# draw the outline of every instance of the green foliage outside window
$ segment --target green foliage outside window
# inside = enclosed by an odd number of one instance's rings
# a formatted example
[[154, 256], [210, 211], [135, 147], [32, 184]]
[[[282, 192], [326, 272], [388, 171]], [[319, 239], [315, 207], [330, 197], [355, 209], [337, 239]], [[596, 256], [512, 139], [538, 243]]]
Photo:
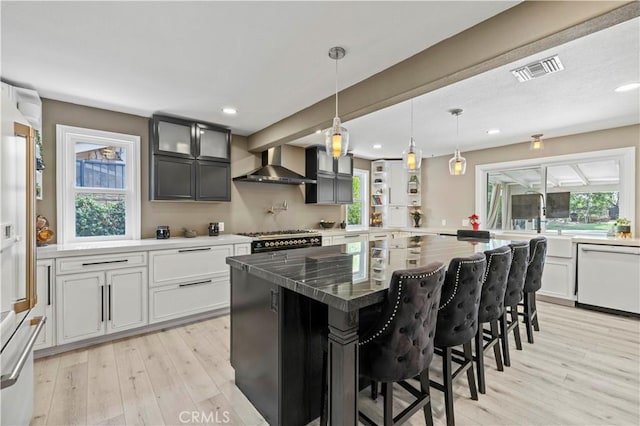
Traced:
[[121, 199], [111, 200], [106, 200], [98, 198], [95, 194], [79, 194], [76, 199], [76, 237], [94, 236], [125, 235], [125, 201]]
[[362, 208], [361, 185], [361, 181], [359, 177], [353, 176], [353, 197], [354, 203], [348, 206], [347, 211], [347, 223], [350, 225], [358, 225], [362, 224]]

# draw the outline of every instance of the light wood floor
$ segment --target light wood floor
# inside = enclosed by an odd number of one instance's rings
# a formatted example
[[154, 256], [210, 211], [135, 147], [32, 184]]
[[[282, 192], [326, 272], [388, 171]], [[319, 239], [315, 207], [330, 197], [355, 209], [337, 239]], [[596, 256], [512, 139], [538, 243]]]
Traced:
[[[37, 360], [35, 364], [35, 401], [33, 425], [136, 424], [153, 425], [210, 424], [261, 425], [266, 422], [233, 383], [233, 371], [229, 363], [229, 316]], [[470, 400], [465, 375], [454, 386], [456, 423], [462, 425], [590, 425], [621, 424], [636, 425], [640, 423], [640, 321], [632, 319], [538, 302], [541, 332], [535, 333], [536, 344], [524, 344], [524, 351], [516, 351], [512, 341], [512, 366], [503, 372], [497, 372], [493, 359], [487, 356], [487, 393], [477, 401]], [[381, 420], [382, 399], [372, 402], [364, 391], [361, 395], [361, 409], [375, 419]], [[441, 393], [432, 389], [435, 424], [444, 424], [443, 398]], [[396, 386], [396, 408], [401, 409], [411, 399]], [[440, 358], [434, 357], [432, 378], [439, 378]], [[424, 425], [424, 418], [419, 412], [411, 420], [411, 424]], [[191, 417], [191, 411], [208, 415], [209, 421]]]

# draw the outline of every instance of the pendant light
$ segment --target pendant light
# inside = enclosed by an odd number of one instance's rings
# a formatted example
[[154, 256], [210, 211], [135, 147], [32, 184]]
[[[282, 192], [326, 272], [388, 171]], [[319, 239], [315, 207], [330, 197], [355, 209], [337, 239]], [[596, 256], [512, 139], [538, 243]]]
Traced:
[[325, 144], [327, 154], [331, 155], [335, 158], [347, 155], [349, 136], [347, 129], [341, 126], [341, 122], [338, 113], [338, 60], [342, 59], [347, 54], [344, 48], [337, 46], [330, 49], [328, 53], [329, 57], [335, 60], [335, 67], [336, 71], [335, 82], [335, 105], [336, 111], [332, 127], [326, 130], [325, 131]]
[[403, 151], [403, 165], [405, 169], [410, 170], [419, 170], [421, 166], [422, 154], [422, 150], [416, 147], [415, 142], [413, 136], [413, 98], [411, 101], [411, 109], [410, 132], [410, 143], [408, 148]]
[[460, 151], [458, 146], [459, 140], [459, 117], [463, 111], [462, 109], [453, 109], [449, 111], [451, 114], [456, 116], [456, 149], [453, 157], [449, 161], [449, 169], [450, 175], [464, 175], [466, 171], [466, 159], [460, 155]]
[[531, 142], [530, 146], [530, 150], [540, 150], [544, 149], [544, 142], [540, 138], [544, 135], [542, 134], [535, 134], [531, 136], [533, 139]]

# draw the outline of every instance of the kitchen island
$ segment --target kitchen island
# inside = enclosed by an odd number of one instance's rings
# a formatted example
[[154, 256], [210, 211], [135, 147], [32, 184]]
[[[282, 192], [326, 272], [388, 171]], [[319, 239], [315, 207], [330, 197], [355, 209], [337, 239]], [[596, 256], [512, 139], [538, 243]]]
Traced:
[[359, 311], [384, 300], [393, 270], [421, 267], [433, 261], [448, 263], [452, 258], [466, 256], [508, 244], [506, 240], [458, 241], [455, 237], [426, 235], [393, 240], [361, 241], [335, 246], [279, 251], [226, 258], [231, 268], [231, 363], [235, 370], [236, 384], [270, 424], [287, 425], [305, 424], [319, 416], [323, 376], [323, 351], [328, 350], [329, 423], [336, 425], [356, 425], [358, 421], [358, 335]]

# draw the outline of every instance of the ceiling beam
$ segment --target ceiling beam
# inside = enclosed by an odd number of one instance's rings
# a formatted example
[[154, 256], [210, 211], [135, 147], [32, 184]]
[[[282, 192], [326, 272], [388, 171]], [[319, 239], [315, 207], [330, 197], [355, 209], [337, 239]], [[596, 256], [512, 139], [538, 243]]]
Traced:
[[[356, 118], [435, 90], [570, 41], [640, 16], [640, 2], [630, 1], [524, 1], [516, 6], [430, 47], [419, 53], [340, 92], [340, 116], [343, 122]], [[334, 115], [334, 100], [333, 95], [249, 136], [249, 150], [255, 152], [296, 140], [330, 126]]]
[[501, 173], [516, 183], [526, 188], [532, 189], [533, 187], [533, 183], [516, 176], [509, 172], [504, 171]]
[[570, 166], [574, 172], [575, 172], [579, 179], [582, 183], [585, 186], [590, 184], [589, 180], [580, 169], [577, 165], [574, 164], [570, 165]]

